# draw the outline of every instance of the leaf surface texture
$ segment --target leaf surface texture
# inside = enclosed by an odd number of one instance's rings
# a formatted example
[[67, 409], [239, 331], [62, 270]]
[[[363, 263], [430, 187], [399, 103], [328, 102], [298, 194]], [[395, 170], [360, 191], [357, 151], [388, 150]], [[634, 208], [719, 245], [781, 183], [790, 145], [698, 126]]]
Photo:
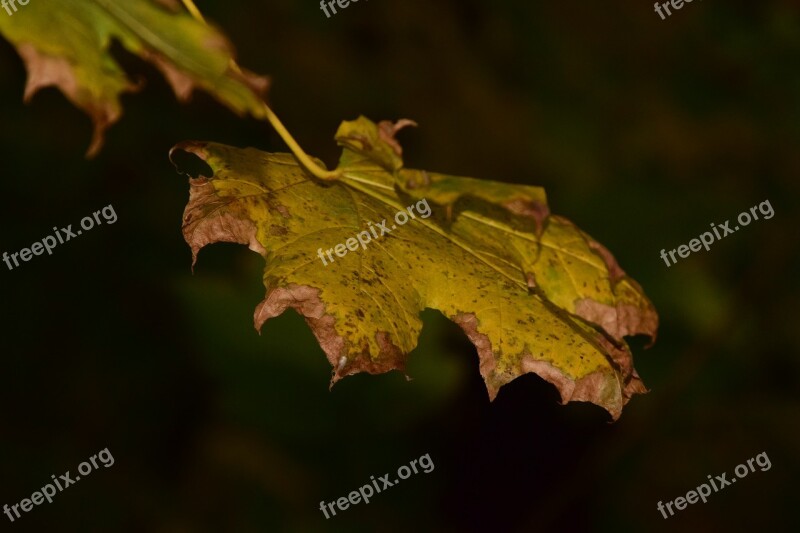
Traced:
[[[325, 183], [310, 176], [292, 156], [202, 142], [185, 142], [173, 148], [196, 154], [211, 167], [214, 176], [191, 179], [190, 199], [184, 214], [183, 234], [194, 255], [211, 242], [241, 242], [264, 257], [266, 295], [254, 312], [255, 328], [291, 307], [304, 316], [333, 367], [332, 383], [357, 372], [379, 373], [404, 368], [408, 354], [416, 346], [422, 325], [419, 315], [425, 308], [437, 309], [461, 327], [478, 350], [481, 374], [492, 399], [508, 381], [532, 371], [557, 387], [563, 401], [589, 401], [606, 409], [615, 420], [630, 397], [646, 390], [634, 368], [631, 353], [623, 337], [639, 333], [655, 338], [659, 317], [639, 285], [622, 271], [609, 251], [564, 218], [550, 214], [543, 189], [403, 168], [401, 148], [394, 137], [399, 125], [362, 118], [342, 124], [335, 138], [343, 149], [339, 164], [340, 180]], [[325, 265], [318, 255], [385, 220], [390, 232]], [[397, 226], [395, 214], [414, 204], [416, 218]], [[422, 219], [419, 204], [425, 201], [433, 214]]]

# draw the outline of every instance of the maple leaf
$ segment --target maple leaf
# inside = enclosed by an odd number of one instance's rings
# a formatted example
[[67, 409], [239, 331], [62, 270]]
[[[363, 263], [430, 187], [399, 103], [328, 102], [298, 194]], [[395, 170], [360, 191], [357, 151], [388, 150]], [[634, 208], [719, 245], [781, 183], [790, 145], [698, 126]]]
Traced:
[[266, 118], [262, 97], [268, 86], [268, 80], [238, 68], [233, 61], [233, 49], [222, 33], [183, 10], [176, 0], [64, 0], [57, 3], [37, 1], [19, 7], [13, 16], [0, 16], [0, 32], [13, 44], [24, 61], [28, 74], [24, 98], [27, 103], [42, 87], [57, 86], [72, 103], [90, 115], [94, 125], [93, 138], [87, 152], [88, 158], [96, 155], [102, 146], [105, 130], [122, 116], [121, 93], [137, 91], [142, 85], [132, 83], [108, 51], [114, 39], [128, 51], [152, 63], [164, 74], [179, 100], [186, 101], [196, 87], [204, 89], [239, 115], [250, 114], [257, 118]]
[[[342, 124], [335, 138], [344, 149], [333, 182], [314, 179], [291, 154], [275, 154], [203, 142], [183, 142], [172, 149], [195, 154], [209, 165], [214, 175], [190, 179], [190, 198], [184, 214], [183, 233], [196, 261], [200, 248], [215, 242], [240, 242], [264, 257], [266, 295], [253, 314], [256, 329], [291, 307], [304, 316], [333, 367], [331, 386], [342, 377], [360, 372], [379, 373], [404, 368], [408, 353], [416, 346], [422, 325], [419, 315], [426, 308], [437, 309], [461, 327], [478, 350], [481, 372], [492, 400], [504, 384], [525, 373], [534, 372], [557, 387], [563, 401], [589, 401], [605, 408], [615, 420], [633, 394], [647, 392], [634, 368], [631, 352], [622, 337], [639, 333], [655, 337], [659, 317], [638, 284], [624, 273], [608, 251], [564, 218], [550, 215], [543, 188], [508, 184], [403, 168], [401, 149], [393, 135], [402, 124], [375, 124], [363, 117]], [[407, 206], [416, 206], [416, 217], [401, 225], [397, 212], [409, 212]], [[371, 233], [375, 238], [357, 247], [349, 239]], [[372, 231], [386, 219], [384, 236]]]

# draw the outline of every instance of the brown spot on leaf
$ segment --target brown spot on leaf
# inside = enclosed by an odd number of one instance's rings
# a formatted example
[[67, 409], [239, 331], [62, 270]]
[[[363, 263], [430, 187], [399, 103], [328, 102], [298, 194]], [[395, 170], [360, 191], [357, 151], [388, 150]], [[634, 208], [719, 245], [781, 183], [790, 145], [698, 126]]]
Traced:
[[270, 227], [269, 233], [274, 236], [282, 236], [287, 234], [288, 232], [287, 228], [285, 227], [272, 224]]

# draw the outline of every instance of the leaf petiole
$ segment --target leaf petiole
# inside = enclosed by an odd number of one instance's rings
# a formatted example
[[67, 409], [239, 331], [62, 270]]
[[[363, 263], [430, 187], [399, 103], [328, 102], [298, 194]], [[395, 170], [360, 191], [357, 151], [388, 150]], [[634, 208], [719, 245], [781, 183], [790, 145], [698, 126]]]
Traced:
[[[265, 102], [262, 102], [267, 120], [299, 161], [302, 166], [315, 177], [322, 180], [329, 181], [337, 180], [341, 177], [341, 172], [337, 170], [330, 171], [321, 167], [313, 161], [300, 146], [277, 116]], [[207, 25], [207, 23], [202, 14], [195, 4], [193, 0], [181, 0], [184, 6], [193, 18]], [[230, 69], [239, 75], [243, 72], [232, 57], [230, 63]]]

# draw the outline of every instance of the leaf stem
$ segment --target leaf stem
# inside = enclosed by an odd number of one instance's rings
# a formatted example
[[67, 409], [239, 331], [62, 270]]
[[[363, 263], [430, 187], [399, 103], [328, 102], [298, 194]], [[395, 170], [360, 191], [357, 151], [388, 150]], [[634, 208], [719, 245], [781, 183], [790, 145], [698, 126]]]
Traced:
[[200, 11], [196, 6], [192, 0], [183, 0], [183, 4], [189, 12], [195, 19], [207, 24], [205, 19]]
[[[264, 108], [266, 119], [293, 153], [306, 170], [319, 179], [327, 181], [336, 180], [340, 178], [341, 172], [335, 170], [330, 171], [322, 167], [313, 161], [311, 157], [303, 150], [277, 116], [266, 103], [262, 101]], [[192, 0], [182, 0], [183, 4], [192, 17], [201, 22], [207, 25], [208, 24], [204, 17]], [[233, 58], [230, 58], [230, 69], [237, 74], [241, 75], [243, 74], [241, 69]]]
[[268, 121], [304, 167], [317, 178], [326, 181], [338, 180], [341, 176], [341, 172], [337, 170], [330, 171], [316, 164], [303, 150], [268, 105], [264, 102], [264, 110]]

